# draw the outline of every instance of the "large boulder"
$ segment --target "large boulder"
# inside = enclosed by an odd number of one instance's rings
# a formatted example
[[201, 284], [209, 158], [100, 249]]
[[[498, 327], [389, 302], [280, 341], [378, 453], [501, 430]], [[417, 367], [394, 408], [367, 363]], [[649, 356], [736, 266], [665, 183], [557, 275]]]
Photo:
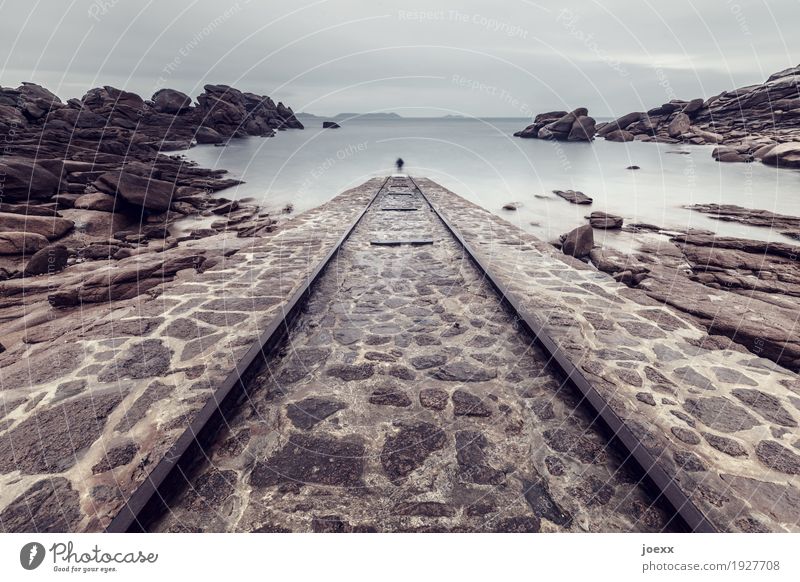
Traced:
[[226, 138], [212, 128], [200, 126], [196, 131], [194, 137], [198, 144], [217, 144], [225, 142]]
[[631, 112], [607, 124], [597, 131], [597, 137], [603, 137], [615, 131], [627, 129], [630, 125], [639, 121], [643, 114], [640, 112]]
[[30, 259], [24, 269], [24, 275], [31, 276], [46, 274], [52, 274], [62, 271], [67, 265], [69, 254], [67, 248], [61, 244], [54, 244], [37, 251]]
[[74, 209], [94, 210], [106, 212], [113, 212], [115, 207], [115, 198], [108, 194], [100, 192], [95, 192], [80, 196], [74, 203]]
[[667, 129], [669, 137], [676, 138], [689, 131], [691, 124], [689, 116], [684, 113], [678, 113], [675, 117], [669, 124]]
[[11, 255], [32, 254], [48, 245], [49, 241], [45, 236], [30, 232], [0, 232], [0, 255]]
[[160, 211], [168, 210], [173, 200], [174, 184], [169, 182], [144, 177], [124, 172], [108, 172], [103, 174], [94, 182], [94, 186], [99, 190], [108, 194], [121, 196], [126, 202], [149, 210]]
[[19, 201], [27, 202], [32, 199], [39, 199], [48, 198], [57, 193], [61, 182], [61, 177], [46, 169], [41, 162], [38, 163], [32, 160], [15, 157], [1, 157], [0, 162], [0, 175], [4, 178], [2, 191], [4, 202]]
[[592, 141], [595, 134], [595, 121], [592, 117], [586, 116], [582, 116], [577, 118], [572, 127], [570, 132], [567, 137], [567, 141]]
[[773, 147], [761, 156], [764, 164], [785, 168], [800, 168], [800, 142], [790, 142], [788, 143], [780, 144]]
[[624, 130], [618, 130], [620, 129], [605, 133], [605, 139], [609, 141], [616, 142], [627, 142], [635, 140], [635, 136], [631, 132]]
[[177, 90], [165, 88], [158, 91], [152, 96], [153, 108], [158, 112], [173, 115], [179, 114], [188, 111], [192, 106], [192, 99], [187, 95]]
[[591, 225], [584, 225], [573, 230], [566, 234], [562, 243], [562, 251], [566, 254], [578, 258], [582, 258], [588, 256], [594, 245], [593, 233], [593, 229]]
[[31, 233], [41, 235], [45, 237], [49, 240], [53, 240], [61, 237], [73, 228], [74, 224], [73, 222], [64, 218], [54, 216], [50, 217], [40, 216], [29, 216], [11, 213], [4, 213], [0, 212], [0, 233], [6, 233], [10, 232], [21, 233]]

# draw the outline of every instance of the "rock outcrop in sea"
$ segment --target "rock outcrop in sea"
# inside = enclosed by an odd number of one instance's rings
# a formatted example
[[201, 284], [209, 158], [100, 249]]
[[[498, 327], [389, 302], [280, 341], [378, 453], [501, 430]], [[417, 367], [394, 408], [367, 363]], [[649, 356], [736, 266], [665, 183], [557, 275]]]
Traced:
[[548, 139], [562, 141], [592, 141], [595, 134], [595, 119], [588, 116], [588, 109], [579, 107], [571, 112], [561, 111], [554, 111], [540, 114], [535, 117], [534, 122], [523, 130], [514, 134], [516, 137], [529, 138]]
[[[241, 182], [224, 176], [226, 171], [201, 168], [181, 156], [164, 153], [191, 148], [196, 143], [223, 143], [242, 136], [272, 137], [276, 130], [304, 128], [290, 108], [265, 96], [249, 93], [224, 85], [207, 85], [195, 104], [188, 95], [172, 89], [160, 89], [149, 99], [109, 86], [92, 89], [82, 98], [64, 102], [52, 92], [35, 84], [24, 83], [16, 89], [0, 87], [0, 177], [0, 280], [28, 278], [41, 273], [42, 256], [49, 274], [86, 260], [105, 260], [121, 264], [131, 258], [150, 253], [157, 273], [168, 276], [184, 263], [177, 243], [230, 230], [248, 236], [274, 227], [275, 220], [256, 207], [219, 197], [214, 193]], [[182, 217], [198, 215], [219, 216], [210, 227], [182, 233], [172, 227]], [[93, 295], [111, 301], [118, 295], [106, 278], [102, 292]], [[141, 293], [148, 287], [132, 274], [126, 281]]]
[[611, 141], [623, 142], [636, 141], [676, 144], [717, 145], [712, 154], [719, 162], [749, 162], [758, 160], [768, 165], [786, 168], [800, 168], [800, 65], [772, 74], [765, 83], [743, 87], [708, 98], [685, 100], [675, 99], [646, 111], [628, 113], [610, 122], [594, 124], [585, 109], [578, 109], [568, 114], [563, 111], [538, 114], [532, 124], [514, 136], [575, 141], [585, 134], [590, 139], [589, 128], [596, 130], [593, 135]]

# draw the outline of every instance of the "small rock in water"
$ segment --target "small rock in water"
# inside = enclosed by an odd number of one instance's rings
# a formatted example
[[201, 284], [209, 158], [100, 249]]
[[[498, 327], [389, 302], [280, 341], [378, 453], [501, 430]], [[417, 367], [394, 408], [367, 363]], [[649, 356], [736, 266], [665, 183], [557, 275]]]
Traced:
[[638, 170], [641, 168], [637, 165], [632, 165], [625, 168], [628, 170]]
[[589, 218], [590, 224], [593, 228], [604, 229], [618, 229], [622, 228], [623, 222], [623, 218], [619, 216], [598, 211], [592, 212]]
[[554, 190], [553, 193], [574, 204], [588, 205], [592, 203], [593, 199], [587, 196], [583, 193], [579, 191], [567, 190], [568, 191]]
[[323, 128], [328, 128], [333, 129], [340, 128], [340, 126], [335, 122], [330, 121], [326, 121], [324, 122], [323, 123]]
[[516, 211], [518, 209], [519, 205], [519, 204], [515, 202], [506, 203], [503, 207], [504, 210], [512, 211]]

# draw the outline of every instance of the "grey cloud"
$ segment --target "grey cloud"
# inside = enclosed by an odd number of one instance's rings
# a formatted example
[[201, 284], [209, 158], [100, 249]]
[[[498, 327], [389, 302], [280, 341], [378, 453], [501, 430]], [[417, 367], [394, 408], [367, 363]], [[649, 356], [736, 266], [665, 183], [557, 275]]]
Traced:
[[42, 83], [63, 96], [78, 96], [93, 86], [110, 84], [148, 95], [161, 86], [170, 86], [197, 95], [205, 82], [228, 83], [286, 101], [296, 109], [329, 114], [341, 111], [399, 110], [407, 114], [435, 114], [450, 111], [471, 115], [516, 116], [547, 109], [585, 105], [599, 116], [651, 106], [672, 97], [708, 96], [733, 87], [763, 81], [771, 72], [800, 63], [800, 53], [789, 42], [800, 13], [796, 0], [768, 0], [640, 2], [609, 0], [602, 2], [506, 0], [502, 3], [472, 0], [416, 2], [347, 0], [289, 2], [245, 0], [184, 1], [77, 0], [73, 2], [8, 0], [0, 5], [1, 84], [14, 86], [24, 79]]

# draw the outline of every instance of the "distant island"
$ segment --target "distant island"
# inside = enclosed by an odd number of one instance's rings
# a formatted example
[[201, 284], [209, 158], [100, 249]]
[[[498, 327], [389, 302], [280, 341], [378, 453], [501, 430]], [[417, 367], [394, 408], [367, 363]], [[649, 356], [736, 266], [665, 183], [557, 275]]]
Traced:
[[340, 113], [334, 116], [323, 116], [305, 112], [301, 112], [294, 115], [299, 118], [304, 118], [310, 120], [318, 119], [319, 120], [343, 120], [360, 119], [383, 120], [392, 120], [401, 119], [404, 117], [394, 112], [381, 112], [359, 113]]

